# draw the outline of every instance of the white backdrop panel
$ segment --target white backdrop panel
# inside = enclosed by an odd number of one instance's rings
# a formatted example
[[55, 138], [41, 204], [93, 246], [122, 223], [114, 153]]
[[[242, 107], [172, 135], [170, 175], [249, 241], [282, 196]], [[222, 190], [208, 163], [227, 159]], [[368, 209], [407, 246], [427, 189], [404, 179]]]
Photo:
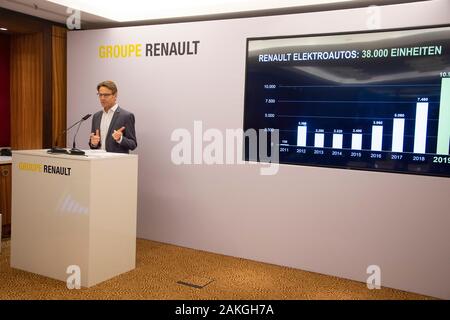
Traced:
[[[70, 32], [68, 38], [68, 124], [100, 109], [96, 95], [96, 83], [106, 79], [114, 80], [118, 83], [120, 105], [135, 113], [139, 156], [138, 237], [224, 254], [256, 260], [362, 281], [367, 280], [366, 267], [373, 264], [381, 266], [382, 285], [450, 299], [450, 248], [449, 179], [431, 177], [283, 165], [276, 176], [260, 176], [258, 165], [176, 165], [171, 162], [171, 149], [176, 144], [169, 139], [174, 129], [185, 128], [192, 132], [195, 119], [203, 121], [203, 129], [216, 128], [221, 130], [242, 128], [246, 47], [246, 37], [297, 35], [367, 30], [369, 15], [367, 8], [252, 18]], [[450, 24], [450, 2], [445, 0], [432, 1], [380, 7], [379, 23], [381, 29], [442, 24]], [[198, 55], [107, 59], [98, 59], [98, 47], [103, 44], [150, 43], [200, 40]], [[78, 146], [87, 148], [90, 124], [84, 124], [78, 135]]]

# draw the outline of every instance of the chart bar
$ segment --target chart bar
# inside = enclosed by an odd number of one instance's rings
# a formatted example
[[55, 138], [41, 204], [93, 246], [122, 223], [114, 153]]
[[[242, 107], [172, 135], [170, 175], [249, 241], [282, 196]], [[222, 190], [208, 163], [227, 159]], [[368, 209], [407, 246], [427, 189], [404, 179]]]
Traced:
[[324, 133], [315, 133], [314, 140], [314, 147], [319, 148], [323, 148], [324, 146]]
[[[426, 149], [426, 136], [427, 130], [428, 110], [428, 106], [429, 106], [428, 102], [419, 102], [416, 106], [415, 130], [414, 137], [414, 146], [413, 153], [419, 153], [424, 154]], [[448, 149], [448, 144], [447, 147]]]
[[373, 125], [372, 128], [371, 151], [382, 151], [382, 144], [383, 126], [379, 125]]
[[439, 114], [438, 132], [437, 139], [437, 154], [445, 155], [449, 155], [450, 153], [449, 147], [450, 143], [450, 78], [442, 78], [440, 99]]
[[343, 134], [340, 134], [334, 133], [333, 136], [332, 148], [337, 149], [342, 149], [343, 143]]
[[362, 148], [362, 134], [360, 133], [354, 133], [352, 134], [352, 138], [351, 149], [354, 150], [361, 150]]
[[393, 124], [392, 145], [392, 152], [403, 152], [404, 136], [405, 119], [403, 118], [394, 118]]
[[297, 146], [300, 147], [306, 147], [307, 128], [307, 127], [308, 126], [298, 126], [297, 142]]

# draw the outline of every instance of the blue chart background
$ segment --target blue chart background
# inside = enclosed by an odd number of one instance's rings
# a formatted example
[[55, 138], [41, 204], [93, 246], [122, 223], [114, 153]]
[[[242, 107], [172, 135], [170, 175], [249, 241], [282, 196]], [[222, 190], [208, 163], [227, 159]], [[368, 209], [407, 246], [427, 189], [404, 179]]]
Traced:
[[[280, 142], [289, 146], [281, 146], [280, 163], [374, 170], [444, 176], [450, 176], [450, 163], [435, 163], [441, 88], [441, 72], [450, 70], [450, 28], [439, 28], [432, 32], [428, 29], [418, 35], [417, 30], [385, 31], [386, 37], [373, 37], [379, 40], [346, 43], [346, 35], [332, 36], [341, 41], [329, 41], [330, 36], [322, 36], [323, 43], [330, 42], [334, 45], [320, 45], [320, 39], [316, 41], [319, 45], [303, 45], [305, 37], [296, 39], [296, 45], [271, 47], [270, 39], [249, 39], [249, 45], [254, 41], [265, 44], [267, 49], [248, 52], [246, 74], [244, 130], [251, 128], [258, 129], [271, 128], [280, 129]], [[333, 51], [357, 51], [357, 59], [339, 59], [277, 62], [258, 62], [258, 55], [279, 53]], [[403, 57], [363, 58], [363, 50], [382, 48], [389, 49], [403, 47], [422, 47], [426, 46], [442, 46], [442, 55]], [[426, 154], [413, 154], [416, 110], [416, 104], [421, 97], [428, 103]], [[404, 114], [405, 121], [403, 153], [391, 153], [394, 114]], [[382, 152], [370, 151], [373, 121], [383, 121], [383, 137]], [[300, 151], [297, 146], [297, 127], [299, 122], [307, 122], [307, 147]], [[352, 129], [363, 129], [362, 150], [357, 156], [351, 149]], [[337, 149], [331, 149], [334, 128], [343, 130], [343, 149], [336, 155]], [[315, 129], [325, 129], [324, 149], [313, 147]], [[267, 84], [277, 85], [272, 89], [264, 88]], [[267, 113], [276, 114], [273, 118], [266, 118]], [[266, 103], [266, 99], [275, 99], [275, 103]], [[250, 159], [246, 147], [246, 161]], [[323, 150], [323, 154], [315, 154], [319, 149]], [[369, 33], [368, 39], [377, 33]]]

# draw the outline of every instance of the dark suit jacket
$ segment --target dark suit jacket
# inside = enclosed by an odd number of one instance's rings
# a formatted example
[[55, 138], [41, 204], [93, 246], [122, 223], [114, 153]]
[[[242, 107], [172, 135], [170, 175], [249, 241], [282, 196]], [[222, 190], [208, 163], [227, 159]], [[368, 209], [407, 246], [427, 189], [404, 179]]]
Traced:
[[[137, 147], [137, 143], [135, 129], [135, 118], [133, 114], [119, 107], [115, 110], [107, 135], [105, 142], [106, 146], [105, 147], [106, 151], [110, 152], [123, 153], [129, 153], [129, 150], [133, 150]], [[100, 133], [100, 126], [102, 117], [103, 109], [94, 114], [92, 121], [92, 125], [91, 132], [95, 134], [97, 128]], [[122, 140], [120, 144], [116, 142], [112, 136], [113, 131], [122, 128], [120, 127], [125, 127]], [[91, 149], [101, 149], [101, 140], [97, 146], [91, 145], [89, 140], [89, 145]]]

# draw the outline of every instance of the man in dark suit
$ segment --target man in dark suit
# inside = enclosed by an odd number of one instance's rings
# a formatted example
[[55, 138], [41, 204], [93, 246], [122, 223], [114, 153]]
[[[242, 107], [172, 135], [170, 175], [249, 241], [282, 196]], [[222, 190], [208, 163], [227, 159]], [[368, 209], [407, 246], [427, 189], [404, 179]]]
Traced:
[[95, 113], [92, 119], [92, 127], [90, 137], [89, 145], [91, 149], [102, 149], [108, 152], [127, 153], [137, 147], [137, 143], [135, 129], [135, 119], [133, 114], [120, 107], [117, 103], [117, 87], [113, 81], [103, 81], [97, 85], [97, 94], [100, 100], [103, 110]]

